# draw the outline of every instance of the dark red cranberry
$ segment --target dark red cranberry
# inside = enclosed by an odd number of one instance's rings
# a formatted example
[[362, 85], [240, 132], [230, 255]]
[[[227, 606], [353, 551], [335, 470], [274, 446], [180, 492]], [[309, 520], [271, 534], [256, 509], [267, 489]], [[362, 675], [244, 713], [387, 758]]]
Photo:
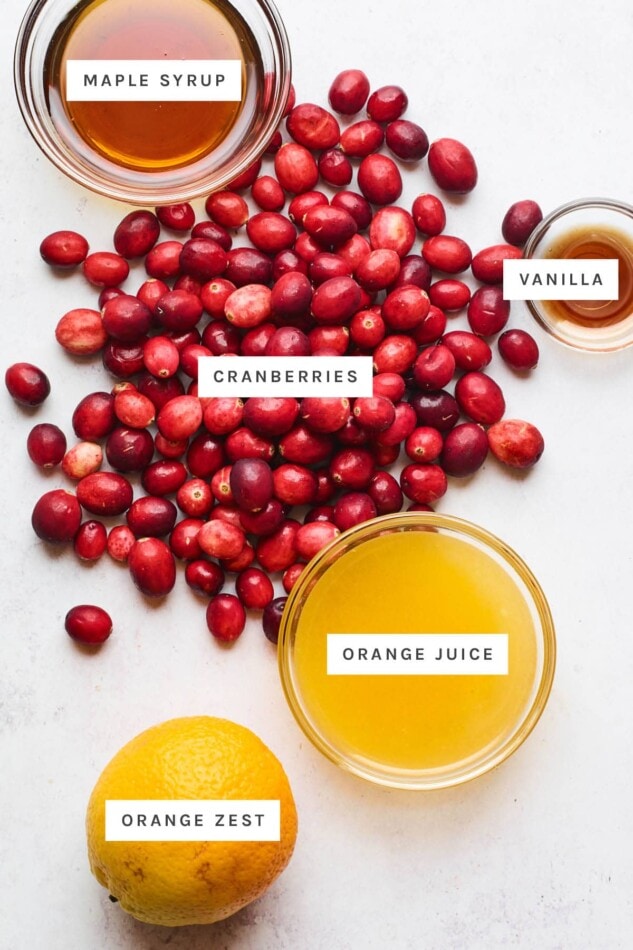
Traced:
[[50, 543], [60, 543], [72, 541], [76, 534], [81, 522], [81, 507], [77, 497], [72, 493], [62, 489], [54, 489], [44, 494], [36, 503], [33, 510], [31, 520], [33, 529], [39, 538]]
[[31, 460], [38, 466], [42, 468], [51, 468], [59, 464], [65, 455], [67, 444], [65, 435], [58, 426], [48, 423], [42, 423], [33, 427], [27, 438], [27, 452]]
[[32, 406], [41, 405], [50, 393], [50, 381], [44, 372], [32, 364], [23, 362], [12, 364], [5, 373], [5, 384], [12, 398], [21, 405]]
[[288, 598], [286, 597], [279, 597], [272, 600], [266, 607], [263, 614], [262, 622], [265, 635], [272, 643], [277, 644], [278, 640], [280, 627], [284, 609]]

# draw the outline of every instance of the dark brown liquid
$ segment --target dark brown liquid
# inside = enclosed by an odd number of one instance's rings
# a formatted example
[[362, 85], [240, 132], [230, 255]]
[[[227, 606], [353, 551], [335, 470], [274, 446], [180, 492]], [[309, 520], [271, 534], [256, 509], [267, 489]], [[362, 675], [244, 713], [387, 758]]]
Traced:
[[618, 299], [612, 300], [573, 300], [541, 301], [551, 318], [573, 322], [577, 325], [596, 328], [611, 326], [622, 321], [633, 313], [633, 242], [626, 234], [615, 229], [587, 226], [568, 231], [549, 246], [544, 257], [575, 260], [582, 259], [595, 260], [618, 259], [619, 289]]
[[51, 111], [56, 124], [66, 128], [67, 135], [77, 133], [87, 147], [121, 166], [146, 172], [186, 166], [212, 151], [226, 137], [242, 109], [242, 102], [203, 102], [189, 101], [167, 102], [65, 102], [65, 64], [68, 59], [172, 60], [238, 60], [242, 63], [243, 87], [247, 77], [247, 67], [257, 60], [254, 40], [247, 26], [223, 0], [87, 0], [75, 9], [61, 26], [52, 42], [47, 59], [47, 78]]

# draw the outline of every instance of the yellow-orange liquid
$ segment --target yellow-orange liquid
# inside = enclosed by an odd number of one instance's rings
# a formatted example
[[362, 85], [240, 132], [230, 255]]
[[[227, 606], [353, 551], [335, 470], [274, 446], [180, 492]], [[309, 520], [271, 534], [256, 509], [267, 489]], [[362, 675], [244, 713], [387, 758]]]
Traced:
[[50, 110], [56, 125], [68, 138], [78, 134], [87, 148], [124, 167], [147, 172], [189, 165], [215, 149], [229, 133], [243, 107], [241, 102], [203, 102], [189, 101], [167, 102], [120, 102], [65, 101], [65, 74], [67, 60], [237, 60], [242, 63], [243, 83], [248, 79], [249, 68], [259, 63], [254, 40], [244, 21], [222, 0], [88, 0], [76, 7], [59, 29], [50, 46], [46, 67]]
[[[483, 752], [497, 748], [513, 733], [533, 702], [539, 655], [534, 616], [518, 584], [492, 556], [461, 539], [431, 531], [406, 531], [375, 537], [346, 552], [324, 572], [306, 598], [296, 629], [293, 666], [297, 689], [307, 714], [328, 744], [360, 762], [401, 769], [430, 770], [468, 763]], [[327, 675], [327, 633], [506, 633], [509, 637], [509, 671], [507, 675]]]

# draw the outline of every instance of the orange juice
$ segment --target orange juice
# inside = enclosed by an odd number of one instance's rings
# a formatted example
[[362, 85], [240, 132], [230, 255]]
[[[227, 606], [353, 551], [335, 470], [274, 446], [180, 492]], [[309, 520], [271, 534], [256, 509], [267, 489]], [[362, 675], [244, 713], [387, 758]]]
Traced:
[[[372, 532], [355, 543], [334, 542], [340, 554], [326, 557], [321, 569], [315, 569], [289, 603], [282, 638], [282, 674], [294, 711], [303, 725], [310, 723], [309, 735], [327, 754], [370, 771], [435, 775], [465, 773], [509, 743], [532, 707], [539, 688], [544, 659], [540, 616], [521, 577], [503, 555], [455, 531], [420, 529]], [[397, 634], [437, 634], [429, 661], [446, 652], [440, 645], [476, 641], [452, 635], [507, 634], [507, 673], [489, 674], [484, 663], [472, 664], [473, 672], [430, 674], [431, 664], [418, 664], [416, 673], [390, 674], [388, 662], [376, 676], [371, 663], [359, 664], [369, 672], [328, 673], [328, 633], [357, 635], [350, 643], [362, 645], [366, 634], [389, 634], [395, 645]], [[415, 637], [409, 642], [425, 644], [429, 637]], [[394, 518], [407, 525], [407, 515]]]

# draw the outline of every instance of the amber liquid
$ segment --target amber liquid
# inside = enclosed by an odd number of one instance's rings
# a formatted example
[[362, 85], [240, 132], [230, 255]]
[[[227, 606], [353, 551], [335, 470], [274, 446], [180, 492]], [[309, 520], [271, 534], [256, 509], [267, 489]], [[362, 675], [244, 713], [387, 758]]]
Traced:
[[544, 257], [577, 260], [582, 259], [595, 260], [618, 259], [619, 287], [618, 298], [613, 300], [571, 300], [543, 301], [543, 306], [552, 318], [585, 327], [602, 328], [613, 326], [628, 318], [633, 311], [633, 242], [625, 233], [614, 229], [593, 226], [576, 228], [562, 235], [551, 244]]
[[56, 123], [79, 135], [87, 155], [91, 149], [120, 166], [145, 172], [158, 171], [186, 166], [208, 154], [224, 140], [238, 118], [243, 102], [120, 102], [65, 101], [66, 62], [71, 59], [162, 60], [237, 60], [241, 62], [243, 91], [251, 68], [258, 60], [255, 41], [247, 25], [223, 0], [89, 0], [76, 8], [58, 30], [49, 49], [46, 68], [51, 112]]

